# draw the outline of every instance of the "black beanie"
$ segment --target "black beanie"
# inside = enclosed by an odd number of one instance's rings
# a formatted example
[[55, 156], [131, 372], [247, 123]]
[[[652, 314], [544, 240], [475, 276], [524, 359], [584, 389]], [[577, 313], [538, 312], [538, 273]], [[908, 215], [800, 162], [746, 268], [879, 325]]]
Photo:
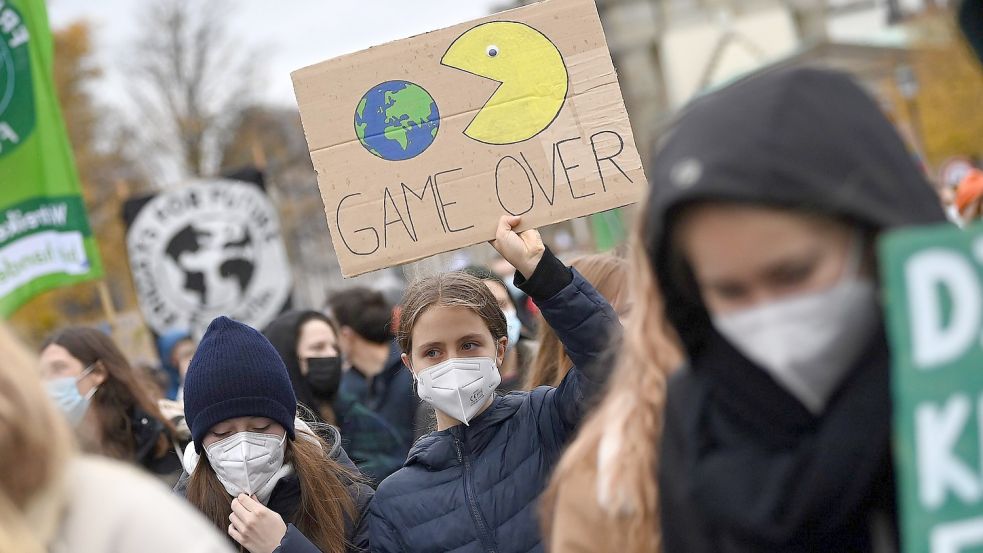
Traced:
[[297, 406], [295, 395], [285, 365], [275, 349], [261, 333], [251, 327], [222, 316], [212, 321], [205, 332], [187, 371], [184, 386], [185, 414], [197, 452], [201, 454], [203, 437], [216, 424], [234, 417], [267, 417], [282, 425], [290, 439], [294, 439], [294, 422]]

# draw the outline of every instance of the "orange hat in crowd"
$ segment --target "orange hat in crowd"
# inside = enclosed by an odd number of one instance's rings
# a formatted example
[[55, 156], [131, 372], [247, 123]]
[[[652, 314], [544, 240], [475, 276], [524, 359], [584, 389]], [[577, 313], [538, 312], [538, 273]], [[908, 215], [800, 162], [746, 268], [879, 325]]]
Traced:
[[983, 195], [983, 171], [972, 168], [957, 186], [956, 191], [955, 205], [960, 212]]

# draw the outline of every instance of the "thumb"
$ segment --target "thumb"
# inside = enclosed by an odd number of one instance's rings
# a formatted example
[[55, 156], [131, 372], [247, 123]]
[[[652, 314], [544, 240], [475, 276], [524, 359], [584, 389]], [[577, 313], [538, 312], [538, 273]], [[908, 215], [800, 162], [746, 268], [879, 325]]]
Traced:
[[504, 216], [500, 217], [496, 231], [496, 239], [502, 239], [510, 233], [514, 227], [518, 225], [520, 221], [520, 218], [516, 216]]

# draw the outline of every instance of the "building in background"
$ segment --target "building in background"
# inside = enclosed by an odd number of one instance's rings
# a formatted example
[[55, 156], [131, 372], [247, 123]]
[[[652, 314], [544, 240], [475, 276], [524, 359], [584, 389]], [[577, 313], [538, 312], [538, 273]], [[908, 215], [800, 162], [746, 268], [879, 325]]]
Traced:
[[[947, 10], [947, 0], [596, 0], [644, 163], [673, 114], [694, 96], [753, 72], [780, 66], [815, 65], [848, 71], [858, 77], [879, 101], [915, 151], [924, 156], [918, 112], [918, 80], [911, 68], [910, 47], [921, 38], [906, 23], [926, 12]], [[388, 291], [395, 300], [405, 280], [474, 263], [491, 263], [497, 255], [483, 244], [352, 279], [342, 279], [324, 219], [323, 209], [299, 130], [295, 126], [292, 162], [278, 167], [270, 161], [271, 192], [279, 202], [297, 283], [296, 298], [298, 305], [320, 306], [328, 292], [361, 283]], [[620, 212], [632, 219], [633, 207], [556, 224], [543, 230], [546, 241], [563, 254], [609, 249], [622, 240], [630, 223], [623, 221]], [[516, 0], [501, 9], [532, 3], [532, 0]]]
[[[694, 96], [745, 75], [779, 65], [817, 65], [848, 71], [861, 79], [890, 113], [908, 110], [916, 84], [907, 57], [913, 36], [902, 23], [926, 11], [947, 9], [947, 0], [596, 0], [632, 122], [639, 151], [648, 153], [675, 112]], [[915, 147], [920, 147], [916, 128], [902, 128]], [[530, 4], [534, 0], [519, 0], [511, 6]]]

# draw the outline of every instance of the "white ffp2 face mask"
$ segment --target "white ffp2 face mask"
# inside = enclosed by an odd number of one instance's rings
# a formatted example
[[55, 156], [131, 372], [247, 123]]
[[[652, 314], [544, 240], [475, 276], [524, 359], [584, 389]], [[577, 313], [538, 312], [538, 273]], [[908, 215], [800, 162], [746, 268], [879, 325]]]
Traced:
[[[236, 497], [241, 493], [258, 495], [283, 466], [285, 451], [285, 436], [251, 432], [239, 432], [210, 445], [205, 448], [206, 455], [219, 480], [231, 496]], [[260, 497], [261, 502], [265, 502], [264, 498]]]
[[863, 241], [857, 235], [851, 248], [841, 280], [829, 289], [777, 301], [733, 313], [713, 317], [713, 325], [724, 337], [748, 358], [769, 373], [771, 377], [813, 413], [818, 414], [824, 410], [829, 399], [855, 363], [875, 330], [879, 319], [876, 287], [872, 281], [859, 275], [860, 264], [863, 257]]
[[483, 357], [475, 358], [458, 358], [450, 359], [426, 369], [417, 374], [417, 390], [420, 398], [441, 412], [467, 425], [492, 398], [495, 391], [502, 381], [495, 359]]

